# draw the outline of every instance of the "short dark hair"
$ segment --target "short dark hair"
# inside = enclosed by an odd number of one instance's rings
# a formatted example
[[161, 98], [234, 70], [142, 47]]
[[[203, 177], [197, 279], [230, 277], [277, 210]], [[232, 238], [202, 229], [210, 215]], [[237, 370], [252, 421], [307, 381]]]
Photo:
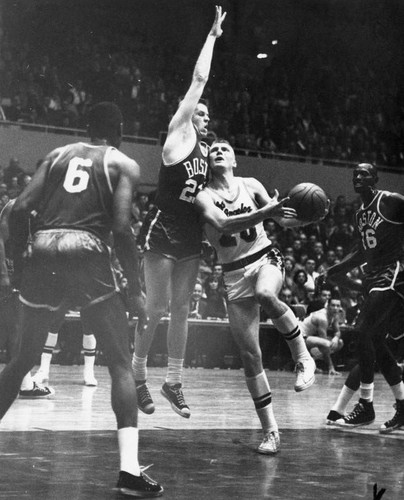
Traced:
[[98, 103], [92, 107], [88, 115], [88, 129], [91, 138], [107, 138], [119, 136], [121, 135], [121, 125], [123, 122], [123, 116], [118, 106], [112, 102], [105, 101]]
[[369, 171], [369, 173], [373, 176], [377, 183], [378, 177], [377, 167], [373, 164], [369, 163], [366, 163], [362, 162], [364, 163], [360, 163], [355, 167], [358, 168], [364, 168]]

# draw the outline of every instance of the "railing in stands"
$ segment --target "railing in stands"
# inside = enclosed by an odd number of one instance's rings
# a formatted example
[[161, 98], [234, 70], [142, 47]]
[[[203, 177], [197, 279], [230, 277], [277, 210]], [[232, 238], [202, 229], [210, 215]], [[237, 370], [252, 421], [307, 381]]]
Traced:
[[[284, 161], [291, 161], [301, 163], [307, 163], [348, 168], [353, 168], [358, 162], [343, 161], [335, 159], [329, 159], [317, 157], [295, 155], [287, 153], [277, 153], [253, 149], [235, 148], [236, 155], [264, 159], [274, 159]], [[8, 126], [19, 127], [23, 130], [27, 130], [36, 132], [71, 135], [78, 137], [86, 137], [87, 133], [84, 129], [78, 129], [68, 128], [22, 122], [14, 122], [0, 119], [0, 126]], [[151, 145], [163, 145], [167, 132], [161, 131], [158, 138], [124, 135], [122, 141], [133, 143]], [[404, 167], [398, 167], [378, 164], [377, 166], [380, 171], [384, 171], [404, 175]]]

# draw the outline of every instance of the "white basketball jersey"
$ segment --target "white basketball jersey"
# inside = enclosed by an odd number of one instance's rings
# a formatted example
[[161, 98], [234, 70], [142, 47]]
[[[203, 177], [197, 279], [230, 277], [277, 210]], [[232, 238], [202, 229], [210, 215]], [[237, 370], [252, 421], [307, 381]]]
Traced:
[[[255, 226], [241, 232], [230, 235], [223, 234], [209, 224], [204, 224], [204, 231], [207, 238], [216, 251], [219, 263], [230, 263], [257, 252], [271, 244], [261, 222]], [[226, 199], [210, 188], [206, 186], [205, 190], [212, 198], [215, 205], [223, 211], [227, 216], [250, 213], [250, 212], [257, 211], [258, 207], [255, 201], [250, 195], [242, 178], [238, 177], [234, 179], [238, 182], [238, 190], [234, 199], [230, 200]]]

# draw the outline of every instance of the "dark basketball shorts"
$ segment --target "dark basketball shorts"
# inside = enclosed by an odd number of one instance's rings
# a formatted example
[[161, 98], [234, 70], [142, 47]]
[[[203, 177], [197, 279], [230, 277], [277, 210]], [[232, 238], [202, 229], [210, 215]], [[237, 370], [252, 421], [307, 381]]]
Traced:
[[142, 225], [139, 236], [138, 241], [144, 251], [149, 251], [163, 255], [168, 258], [178, 261], [189, 260], [200, 256], [202, 247], [202, 228], [196, 217], [191, 220], [162, 212], [157, 207], [153, 207], [148, 213]]
[[389, 334], [392, 338], [397, 339], [404, 335], [404, 266], [403, 262], [397, 261], [386, 265], [371, 269], [363, 266], [365, 275], [364, 284], [366, 300], [358, 319], [357, 326], [365, 332], [374, 330], [374, 334], [379, 335]]
[[32, 307], [56, 310], [61, 303], [67, 301], [70, 308], [77, 307], [85, 307], [107, 299], [119, 290], [114, 271], [111, 264], [109, 247], [96, 236], [86, 231], [65, 229], [37, 231], [33, 238], [32, 256], [28, 259], [23, 272], [20, 294], [21, 302]]
[[280, 272], [280, 279], [284, 279], [284, 260], [280, 251], [276, 248], [271, 248], [263, 255], [253, 262], [247, 265], [231, 271], [224, 272], [224, 279], [225, 289], [228, 302], [255, 296], [255, 285], [257, 280], [258, 274], [262, 267], [267, 266], [275, 266]]
[[386, 329], [390, 337], [396, 340], [403, 339], [404, 344], [404, 301], [401, 297], [397, 297], [393, 307], [389, 314], [387, 327]]
[[378, 267], [371, 270], [364, 266], [365, 279], [364, 284], [367, 295], [375, 291], [385, 291], [392, 290], [399, 294], [404, 300], [404, 262], [397, 260], [397, 261], [385, 266]]

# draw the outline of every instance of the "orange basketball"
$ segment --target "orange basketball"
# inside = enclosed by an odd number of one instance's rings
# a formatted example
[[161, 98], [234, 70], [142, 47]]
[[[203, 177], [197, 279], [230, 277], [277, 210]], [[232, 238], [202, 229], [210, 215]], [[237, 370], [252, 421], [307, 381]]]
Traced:
[[299, 219], [305, 222], [315, 222], [324, 218], [328, 212], [329, 200], [324, 190], [316, 184], [310, 183], [300, 183], [291, 189], [288, 195], [291, 199], [287, 201], [286, 205], [296, 210]]

